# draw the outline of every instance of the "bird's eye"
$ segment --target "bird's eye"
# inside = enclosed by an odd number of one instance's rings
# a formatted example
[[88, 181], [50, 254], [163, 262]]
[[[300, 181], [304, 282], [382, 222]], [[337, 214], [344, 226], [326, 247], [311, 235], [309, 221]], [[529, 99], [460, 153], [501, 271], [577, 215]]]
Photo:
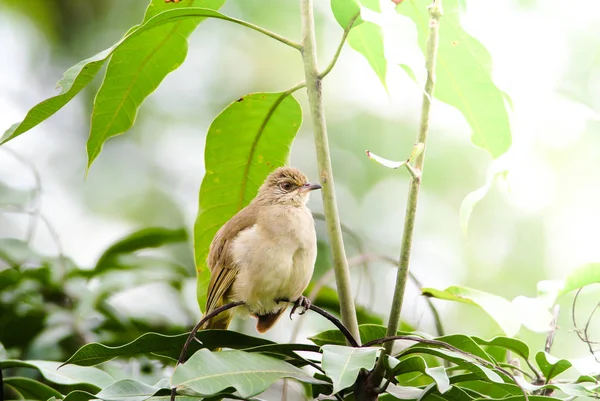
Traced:
[[284, 190], [285, 191], [290, 191], [292, 188], [292, 184], [289, 182], [284, 182], [280, 184], [280, 188]]

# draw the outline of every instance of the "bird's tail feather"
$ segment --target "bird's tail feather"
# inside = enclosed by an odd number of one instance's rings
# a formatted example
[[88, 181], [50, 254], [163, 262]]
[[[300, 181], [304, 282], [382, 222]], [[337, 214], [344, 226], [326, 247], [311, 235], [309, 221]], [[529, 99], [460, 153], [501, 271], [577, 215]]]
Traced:
[[258, 321], [257, 322], [256, 328], [259, 333], [263, 333], [270, 329], [279, 319], [286, 308], [283, 308], [278, 311], [271, 313], [257, 316]]

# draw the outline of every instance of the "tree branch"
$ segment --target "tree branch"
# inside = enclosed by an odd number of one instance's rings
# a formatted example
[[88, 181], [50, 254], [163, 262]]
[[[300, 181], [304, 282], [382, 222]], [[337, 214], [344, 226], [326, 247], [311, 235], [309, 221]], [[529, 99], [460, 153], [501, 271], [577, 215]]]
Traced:
[[[409, 269], [409, 264], [419, 191], [421, 182], [421, 175], [413, 176], [410, 181], [408, 195], [402, 240], [400, 259], [394, 293], [387, 330], [387, 336], [394, 336], [398, 330], [402, 306]], [[427, 138], [429, 130], [429, 119], [431, 103], [435, 85], [435, 72], [437, 55], [439, 23], [442, 13], [442, 0], [434, 0], [428, 8], [429, 14], [429, 31], [425, 57], [427, 76], [422, 101], [420, 128], [417, 138], [416, 143], [422, 143], [424, 147], [423, 151], [415, 160], [415, 169], [422, 175]], [[375, 371], [375, 382], [379, 381], [384, 368], [383, 363], [384, 358], [380, 358]], [[389, 355], [394, 342], [386, 342], [384, 346], [384, 354]]]
[[331, 164], [326, 124], [322, 99], [321, 80], [319, 76], [317, 64], [312, 0], [300, 0], [302, 23], [302, 54], [309, 102], [321, 184], [324, 209], [328, 234], [331, 246], [332, 257], [340, 303], [342, 321], [356, 339], [360, 339], [355, 309], [351, 292], [351, 287], [348, 263], [346, 259], [341, 227], [336, 202], [334, 182]]

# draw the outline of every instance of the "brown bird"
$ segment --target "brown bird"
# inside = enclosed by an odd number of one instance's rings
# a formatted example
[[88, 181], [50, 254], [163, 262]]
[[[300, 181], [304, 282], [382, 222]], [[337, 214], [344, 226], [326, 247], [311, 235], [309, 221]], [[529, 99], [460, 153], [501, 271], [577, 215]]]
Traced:
[[[280, 167], [271, 173], [263, 183], [254, 199], [221, 227], [211, 242], [207, 263], [212, 275], [208, 289], [205, 313], [209, 313], [219, 307], [233, 301], [242, 301], [246, 304], [236, 309], [236, 313], [255, 316], [258, 320], [256, 327], [259, 333], [267, 332], [277, 321], [288, 305], [280, 301], [294, 302], [300, 300], [312, 276], [317, 253], [317, 243], [313, 217], [306, 205], [311, 191], [322, 188], [319, 184], [310, 183], [303, 173], [293, 167]], [[226, 329], [232, 318], [232, 312], [226, 311], [216, 316], [204, 325], [203, 329]]]

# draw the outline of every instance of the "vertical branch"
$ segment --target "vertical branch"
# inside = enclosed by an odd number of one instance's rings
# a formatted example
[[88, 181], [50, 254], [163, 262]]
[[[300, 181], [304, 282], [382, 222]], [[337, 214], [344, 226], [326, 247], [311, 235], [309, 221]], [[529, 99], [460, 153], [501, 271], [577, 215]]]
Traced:
[[348, 263], [346, 258], [340, 221], [337, 208], [325, 117], [322, 99], [322, 81], [318, 71], [316, 49], [312, 0], [300, 0], [301, 6], [302, 30], [302, 53], [308, 97], [310, 108], [320, 178], [327, 229], [331, 247], [332, 257], [343, 323], [357, 340], [360, 340], [355, 309], [352, 296]]
[[[409, 272], [409, 264], [418, 198], [424, 162], [425, 150], [415, 159], [415, 168], [418, 174], [410, 179], [400, 256], [399, 265], [386, 336], [392, 336], [396, 335], [399, 325], [406, 284]], [[427, 78], [424, 89], [419, 133], [416, 142], [426, 144], [429, 128], [429, 119], [431, 103], [435, 84], [435, 73], [438, 42], [439, 21], [442, 15], [442, 0], [434, 0], [428, 8], [429, 14], [429, 32], [427, 41], [425, 58], [427, 74]], [[394, 342], [386, 342], [385, 347], [385, 354], [390, 354]], [[377, 370], [381, 371], [382, 366]], [[381, 362], [385, 358], [380, 358]]]

